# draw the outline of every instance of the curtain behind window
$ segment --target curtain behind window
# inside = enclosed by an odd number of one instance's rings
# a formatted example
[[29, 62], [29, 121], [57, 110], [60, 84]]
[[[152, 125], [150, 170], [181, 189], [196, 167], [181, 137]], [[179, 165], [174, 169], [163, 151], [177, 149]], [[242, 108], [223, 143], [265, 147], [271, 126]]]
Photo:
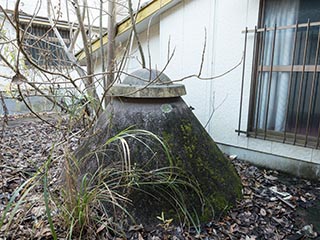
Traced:
[[[305, 72], [302, 80], [302, 72], [297, 71], [292, 74], [291, 88], [289, 90], [290, 82], [290, 72], [273, 72], [272, 77], [270, 82], [270, 72], [259, 73], [257, 80], [257, 88], [256, 101], [255, 122], [257, 122], [257, 128], [282, 132], [285, 129], [290, 132], [298, 131], [297, 133], [305, 134], [309, 123], [308, 135], [317, 136], [320, 123], [320, 82], [319, 73]], [[320, 0], [265, 0], [264, 17], [263, 22], [261, 27], [268, 27], [294, 25], [298, 20], [298, 23], [316, 22], [320, 21]], [[294, 45], [295, 29], [287, 29], [285, 30], [277, 30], [274, 51], [273, 66], [290, 66], [292, 63], [292, 56]], [[320, 64], [320, 58], [316, 64], [315, 58], [318, 39], [319, 27], [310, 27], [308, 45], [306, 49], [306, 54], [305, 65], [313, 65]], [[306, 38], [306, 27], [298, 29], [297, 37], [295, 58], [293, 64], [303, 66]], [[269, 31], [265, 34], [264, 57], [258, 65], [271, 66], [272, 44], [274, 31]], [[313, 79], [315, 79], [314, 86], [314, 92], [312, 89]], [[288, 110], [288, 120], [286, 114]], [[298, 119], [298, 125], [295, 124]]]
[[[269, 72], [264, 72], [261, 76], [257, 76], [262, 79], [259, 83], [258, 89], [261, 88], [260, 105], [260, 109], [258, 127], [264, 129], [266, 125], [267, 130], [283, 131], [284, 129], [289, 81], [290, 74], [287, 72], [274, 72], [273, 71], [271, 81]], [[291, 65], [294, 34], [294, 29], [282, 30], [277, 31], [274, 49], [274, 54], [272, 51], [272, 46], [274, 31], [268, 31], [265, 36], [264, 56], [263, 65], [271, 66], [272, 55], [273, 53], [273, 66], [278, 65]], [[299, 0], [267, 0], [264, 15], [264, 24], [268, 27], [281, 26], [294, 25], [297, 20], [299, 11]], [[266, 116], [268, 103], [269, 103], [268, 116]], [[268, 100], [269, 86], [271, 83], [269, 98]]]

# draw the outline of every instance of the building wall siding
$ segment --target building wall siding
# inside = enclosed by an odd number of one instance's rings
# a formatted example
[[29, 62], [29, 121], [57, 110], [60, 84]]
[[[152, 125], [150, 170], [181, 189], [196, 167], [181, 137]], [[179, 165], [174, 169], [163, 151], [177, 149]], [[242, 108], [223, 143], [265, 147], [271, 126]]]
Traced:
[[[255, 0], [238, 1], [234, 0], [186, 0], [167, 11], [160, 16], [159, 22], [155, 24], [156, 31], [151, 29], [152, 36], [150, 39], [152, 47], [151, 53], [152, 59], [152, 65], [161, 70], [166, 66], [168, 57], [168, 41], [172, 52], [175, 48], [174, 57], [164, 71], [173, 81], [193, 74], [198, 74], [201, 61], [203, 46], [205, 39], [205, 28], [207, 33], [206, 50], [204, 59], [202, 76], [206, 77], [220, 75], [238, 64], [243, 56], [244, 36], [242, 32], [246, 26], [253, 30], [258, 21], [259, 1]], [[234, 130], [238, 128], [239, 106], [242, 69], [242, 64], [234, 70], [223, 77], [208, 81], [200, 80], [194, 77], [184, 81], [188, 94], [183, 98], [188, 104], [195, 108], [194, 112], [216, 142], [220, 144], [222, 150], [229, 154], [235, 154], [243, 158], [264, 166], [290, 171], [296, 174], [312, 174], [317, 177], [318, 171], [307, 171], [314, 168], [315, 164], [320, 164], [320, 150], [308, 148], [259, 139], [248, 138], [244, 135], [239, 136]], [[253, 34], [248, 39], [248, 48], [246, 61], [243, 108], [242, 115], [241, 130], [246, 130], [247, 126], [248, 109], [251, 79], [253, 43]], [[139, 65], [131, 66], [128, 70], [139, 69]], [[146, 38], [142, 37], [144, 48], [146, 48]], [[290, 162], [298, 166], [288, 168]], [[209, 118], [214, 110], [213, 117]]]

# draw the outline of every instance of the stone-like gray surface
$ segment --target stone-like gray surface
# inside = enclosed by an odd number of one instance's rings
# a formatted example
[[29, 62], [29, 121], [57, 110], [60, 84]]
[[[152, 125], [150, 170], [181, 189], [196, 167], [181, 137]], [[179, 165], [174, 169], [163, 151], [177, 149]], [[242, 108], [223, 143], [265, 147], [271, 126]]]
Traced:
[[156, 70], [141, 69], [132, 73], [125, 78], [122, 83], [113, 85], [109, 92], [111, 96], [125, 97], [136, 98], [166, 98], [177, 97], [187, 94], [184, 85], [180, 84], [173, 84], [167, 75], [161, 72]]
[[144, 86], [148, 84], [152, 85], [171, 84], [172, 84], [170, 78], [164, 73], [157, 70], [151, 69], [153, 70], [145, 69], [139, 69], [130, 74], [126, 76], [122, 83], [124, 84], [133, 85], [140, 85]]
[[[128, 197], [133, 201], [129, 211], [137, 221], [146, 225], [155, 224], [162, 211], [177, 219], [182, 210], [180, 205], [191, 214], [203, 221], [211, 220], [215, 214], [220, 213], [235, 204], [237, 198], [241, 197], [241, 182], [232, 165], [223, 155], [206, 131], [180, 96], [186, 93], [183, 85], [172, 84], [167, 76], [155, 70], [140, 69], [126, 78], [123, 83], [112, 87], [111, 92], [115, 96], [105, 111], [99, 119], [94, 131], [94, 135], [83, 144], [76, 153], [76, 158], [80, 160], [80, 176], [90, 173], [94, 174], [97, 169], [104, 168], [112, 169], [121, 166], [123, 170], [130, 165], [137, 169], [141, 170], [140, 175], [134, 177], [132, 184], [143, 178], [142, 172], [149, 174], [147, 180], [154, 177], [153, 173], [161, 169], [171, 169], [168, 171], [174, 171], [173, 178], [189, 182], [188, 184], [176, 186], [169, 181], [166, 185], [158, 184], [151, 180], [152, 184], [137, 184], [135, 189]], [[161, 143], [144, 135], [142, 139], [135, 137], [128, 137], [127, 145], [121, 141], [106, 145], [109, 139], [126, 129], [131, 127], [149, 131], [162, 139], [170, 151], [169, 156]], [[122, 152], [118, 150], [126, 146], [131, 150]], [[180, 193], [175, 192], [179, 188]], [[181, 200], [178, 204], [177, 199]]]
[[[107, 142], [113, 136], [130, 127], [147, 130], [162, 138], [169, 148], [175, 165], [192, 178], [196, 179], [206, 199], [204, 207], [191, 189], [185, 189], [184, 196], [188, 210], [193, 213], [196, 211], [199, 218], [203, 221], [209, 220], [213, 217], [212, 208], [217, 215], [234, 204], [241, 195], [241, 185], [240, 180], [230, 162], [226, 159], [184, 101], [180, 98], [147, 99], [115, 98], [100, 118], [94, 132], [94, 137], [88, 139], [76, 153], [77, 159], [82, 159], [81, 168], [82, 174], [98, 169], [101, 164], [108, 166], [114, 166], [121, 164], [123, 157], [115, 150], [119, 148], [115, 145], [105, 146], [101, 154], [93, 154], [89, 157], [88, 153], [96, 150]], [[161, 212], [172, 213], [174, 209], [172, 202], [148, 188], [156, 198], [151, 197], [138, 191], [130, 195], [133, 205], [131, 212], [139, 223], [150, 224], [157, 222], [156, 218]], [[153, 141], [146, 139], [149, 148], [132, 138], [129, 142], [131, 164], [149, 171], [164, 167], [168, 167], [169, 163], [162, 147]]]
[[133, 86], [122, 84], [117, 84], [119, 85], [114, 85], [110, 90], [110, 95], [113, 96], [133, 98], [166, 98], [177, 97], [182, 96], [186, 94], [186, 91], [184, 85], [179, 84], [171, 85], [160, 85], [156, 86], [154, 85], [146, 87], [144, 86]]

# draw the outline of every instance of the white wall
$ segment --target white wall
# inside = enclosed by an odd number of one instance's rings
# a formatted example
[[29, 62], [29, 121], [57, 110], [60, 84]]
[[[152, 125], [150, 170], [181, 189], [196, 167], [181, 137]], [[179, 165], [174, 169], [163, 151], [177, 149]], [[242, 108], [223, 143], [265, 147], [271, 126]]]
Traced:
[[[159, 23], [157, 23], [152, 25], [149, 29], [144, 31], [139, 34], [139, 40], [141, 41], [143, 50], [145, 57], [146, 62], [146, 66], [150, 67], [149, 56], [149, 51], [151, 58], [151, 66], [152, 68], [161, 70], [160, 66], [159, 68], [160, 57]], [[131, 50], [126, 60], [127, 62], [126, 66], [121, 70], [127, 73], [131, 73], [136, 70], [141, 69], [141, 58], [136, 41], [134, 41], [132, 45], [128, 45]], [[122, 60], [124, 50], [127, 45], [126, 41], [125, 43], [117, 43], [117, 59], [119, 60], [118, 65], [120, 64], [120, 60]], [[103, 90], [102, 86], [103, 86], [101, 74], [96, 77], [96, 81], [97, 91], [100, 98], [103, 94]], [[102, 65], [100, 57], [95, 64], [94, 68], [96, 73], [102, 73]], [[125, 74], [121, 74], [120, 78], [121, 82], [127, 75]]]
[[[200, 66], [206, 31], [207, 35], [205, 60], [203, 66], [202, 76], [207, 77], [219, 75], [233, 67], [241, 61], [243, 48], [243, 34], [240, 32], [248, 25], [254, 26], [257, 20], [257, 1], [213, 0], [187, 0], [161, 15], [160, 26], [160, 50], [161, 66], [164, 66], [167, 60], [167, 51], [169, 38], [171, 43], [171, 49], [175, 49], [175, 55], [166, 72], [172, 79], [179, 79], [189, 75], [198, 74]], [[209, 81], [192, 78], [184, 81], [188, 94], [184, 99], [195, 108], [195, 113], [203, 124], [207, 123], [214, 110], [214, 116], [208, 125], [208, 130], [215, 133], [215, 137], [218, 141], [235, 142], [231, 136], [226, 136], [225, 130], [233, 134], [236, 126], [237, 118], [234, 112], [239, 110], [234, 103], [239, 101], [239, 82], [242, 69], [240, 65], [236, 70], [224, 77]], [[250, 10], [250, 17], [247, 15]]]
[[[207, 46], [203, 68], [203, 76], [212, 76], [214, 69], [211, 63], [213, 55], [212, 51], [214, 38], [213, 32], [214, 30], [214, 1], [210, 0], [193, 1], [187, 0], [166, 12], [161, 16], [160, 27], [160, 44], [161, 66], [164, 67], [167, 62], [168, 43], [170, 40], [170, 48], [172, 52], [175, 48], [175, 54], [173, 59], [168, 66], [166, 72], [169, 77], [173, 80], [181, 79], [183, 77], [190, 75], [198, 74], [200, 68], [203, 49], [205, 38], [205, 31], [207, 31]], [[212, 109], [214, 100], [214, 93], [212, 87], [212, 81], [202, 81], [195, 78], [191, 78], [183, 82], [187, 90], [187, 94], [184, 98], [188, 104], [195, 108], [195, 112], [202, 124], [204, 124], [208, 121], [210, 113]]]
[[[172, 48], [176, 46], [176, 52], [174, 60], [166, 72], [172, 78], [180, 78], [190, 74], [197, 73], [201, 57], [204, 35], [202, 30], [206, 27], [208, 36], [206, 58], [203, 71], [203, 76], [215, 76], [225, 72], [239, 63], [242, 59], [244, 47], [244, 35], [242, 31], [247, 27], [253, 30], [258, 21], [259, 1], [253, 0], [240, 1], [234, 0], [186, 0], [182, 3], [161, 16], [160, 29], [160, 35], [161, 63], [164, 64], [168, 39], [171, 38]], [[284, 160], [289, 159], [320, 164], [320, 151], [313, 149], [246, 137], [234, 132], [238, 127], [241, 80], [243, 64], [224, 76], [208, 82], [193, 78], [184, 82], [187, 88], [188, 94], [185, 98], [186, 102], [195, 107], [195, 113], [203, 125], [208, 121], [210, 113], [215, 109], [214, 114], [207, 128], [214, 140], [220, 144], [223, 150], [230, 154], [237, 154], [241, 157], [269, 167], [282, 166], [282, 170], [286, 170], [290, 161]], [[250, 89], [253, 45], [253, 35], [249, 35], [248, 40], [245, 73], [244, 95], [242, 113], [241, 130], [246, 130], [247, 126], [248, 109]], [[249, 151], [253, 157], [248, 157]], [[312, 172], [318, 176], [319, 172]], [[269, 160], [274, 158], [276, 162]], [[279, 159], [284, 159], [281, 163]]]
[[[159, 23], [156, 23], [149, 28], [149, 30], [146, 30], [139, 34], [139, 39], [142, 43], [142, 46], [145, 57], [146, 62], [146, 66], [150, 66], [151, 63], [151, 68], [153, 68], [161, 70], [160, 65], [159, 67], [160, 57], [160, 40], [158, 36], [159, 36]], [[135, 41], [133, 45], [131, 47], [131, 52], [129, 56], [127, 67], [125, 69], [128, 73], [132, 72], [138, 69], [141, 69], [141, 58], [136, 41]], [[151, 57], [149, 59], [149, 52]]]
[[[258, 21], [259, 1], [255, 0], [240, 1], [236, 0], [186, 0], [162, 14], [158, 23], [154, 24], [150, 30], [150, 44], [152, 59], [152, 66], [162, 70], [168, 62], [168, 45], [170, 41], [170, 51], [176, 50], [173, 59], [166, 68], [165, 73], [173, 80], [177, 80], [189, 75], [198, 74], [201, 61], [205, 36], [205, 28], [207, 33], [206, 49], [202, 73], [203, 77], [217, 76], [231, 69], [243, 61], [244, 37], [243, 30], [247, 27], [253, 30]], [[184, 98], [187, 103], [195, 108], [194, 112], [213, 138], [227, 154], [237, 154], [239, 157], [261, 165], [304, 175], [311, 174], [310, 177], [320, 177], [320, 150], [290, 145], [271, 141], [249, 138], [244, 135], [239, 135], [234, 131], [238, 128], [241, 82], [243, 63], [223, 77], [205, 81], [194, 77], [183, 81], [187, 89], [187, 94]], [[241, 130], [247, 130], [248, 107], [250, 90], [253, 46], [253, 35], [249, 35], [247, 48], [245, 70], [244, 95], [242, 113]], [[128, 73], [140, 67], [135, 58], [139, 56], [136, 50], [136, 46], [133, 46], [132, 57], [127, 69]], [[139, 36], [146, 50], [146, 31]], [[213, 118], [210, 117], [214, 110]]]

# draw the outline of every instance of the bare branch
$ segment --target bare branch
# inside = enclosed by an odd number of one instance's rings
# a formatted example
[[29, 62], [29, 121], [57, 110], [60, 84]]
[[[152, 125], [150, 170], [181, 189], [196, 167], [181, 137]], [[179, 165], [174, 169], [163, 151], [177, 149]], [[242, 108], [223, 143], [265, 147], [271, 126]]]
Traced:
[[227, 93], [225, 97], [221, 102], [216, 108], [214, 106], [210, 114], [209, 118], [204, 126], [205, 129], [209, 124], [214, 114], [224, 103], [227, 99], [228, 95]]
[[207, 32], [205, 28], [205, 40], [203, 45], [203, 49], [201, 58], [201, 62], [199, 70], [198, 76], [201, 76], [203, 68], [204, 60], [205, 62], [205, 57], [207, 42]]
[[[107, 38], [108, 36], [107, 47], [107, 61], [106, 59], [107, 68], [108, 72], [106, 85], [104, 91], [110, 87], [114, 81], [114, 73], [113, 73], [115, 69], [115, 38], [116, 34], [115, 15], [115, 1], [113, 0], [109, 0], [108, 3], [107, 8], [109, 13], [108, 18], [108, 33]], [[107, 97], [104, 101], [108, 102], [111, 100]]]
[[[46, 94], [33, 83], [28, 81], [25, 82], [38, 92], [42, 95], [46, 97], [50, 102], [55, 103], [61, 108], [66, 110], [65, 107], [58, 103], [53, 99], [47, 96], [46, 95]], [[0, 59], [5, 62], [6, 65], [10, 68], [11, 68], [12, 71], [16, 72], [16, 74], [18, 74], [23, 75], [18, 71], [17, 70], [17, 69], [7, 61], [5, 57], [0, 53]]]
[[209, 80], [213, 80], [219, 78], [220, 78], [228, 74], [237, 68], [241, 65], [243, 61], [243, 56], [240, 61], [234, 66], [228, 70], [220, 74], [215, 76], [203, 77], [199, 76], [198, 74], [194, 74], [183, 77], [179, 79], [173, 80], [170, 82], [179, 82], [192, 78], [196, 78], [200, 80], [205, 80], [205, 81]]
[[[152, 62], [150, 47], [150, 30], [152, 21], [154, 16], [155, 16], [157, 15], [152, 15], [148, 23], [147, 34], [147, 45], [148, 53], [149, 63], [149, 67], [150, 71], [152, 67], [151, 61]], [[150, 79], [151, 77], [151, 71], [150, 73]]]
[[[140, 53], [141, 59], [142, 68], [146, 68], [145, 58], [144, 55], [142, 47], [137, 30], [136, 29], [136, 22], [134, 18], [134, 15], [132, 7], [132, 0], [128, 0], [128, 5], [129, 13], [131, 21], [133, 32], [135, 37], [137, 41], [138, 48]], [[139, 0], [138, 9], [139, 9], [140, 2]]]
[[7, 61], [7, 60], [2, 54], [1, 52], [0, 54], [0, 58], [6, 65], [7, 66], [13, 71], [15, 72], [16, 71], [16, 67], [15, 67]]
[[3, 111], [3, 118], [1, 133], [0, 143], [2, 143], [2, 141], [4, 138], [4, 132], [5, 128], [8, 123], [8, 119], [9, 111], [6, 105], [2, 92], [0, 90], [0, 100]]
[[[80, 12], [78, 0], [74, 0], [76, 14], [79, 24], [79, 26], [82, 38], [84, 51], [86, 56], [87, 74], [88, 76], [92, 75], [94, 71], [93, 72], [92, 56], [88, 46], [89, 44], [84, 24], [82, 20], [82, 16]], [[85, 80], [84, 82], [85, 84], [89, 94], [95, 101], [99, 99], [94, 86], [92, 77], [88, 77], [86, 82]], [[86, 5], [86, 1], [84, 1], [85, 6]]]
[[1, 5], [0, 6], [1, 11], [3, 11], [6, 17], [11, 24], [16, 30], [17, 40], [18, 49], [22, 52], [27, 61], [34, 67], [42, 72], [47, 73], [49, 74], [63, 77], [63, 78], [71, 80], [71, 78], [64, 74], [60, 72], [56, 72], [50, 71], [42, 67], [41, 67], [30, 58], [28, 54], [24, 49], [22, 40], [20, 36], [20, 32], [19, 9], [19, 4], [20, 0], [17, 0], [15, 8], [15, 19], [16, 25], [7, 14], [5, 10], [3, 9]]
[[21, 98], [21, 99], [30, 112], [36, 116], [38, 118], [44, 122], [48, 124], [52, 127], [56, 129], [62, 130], [62, 129], [51, 123], [43, 118], [37, 113], [33, 110], [31, 106], [26, 102], [25, 97], [22, 93], [21, 88], [20, 90], [20, 85], [18, 85], [18, 91]]
[[[106, 71], [104, 51], [103, 44], [103, 9], [103, 0], [100, 0], [100, 10], [99, 15], [100, 13], [99, 31], [100, 44], [101, 48], [100, 47], [101, 54], [101, 58], [102, 72], [104, 72]], [[106, 89], [108, 85], [107, 79], [105, 75], [102, 75], [103, 87], [103, 89]], [[103, 101], [105, 102], [105, 108], [107, 104], [107, 101]]]

